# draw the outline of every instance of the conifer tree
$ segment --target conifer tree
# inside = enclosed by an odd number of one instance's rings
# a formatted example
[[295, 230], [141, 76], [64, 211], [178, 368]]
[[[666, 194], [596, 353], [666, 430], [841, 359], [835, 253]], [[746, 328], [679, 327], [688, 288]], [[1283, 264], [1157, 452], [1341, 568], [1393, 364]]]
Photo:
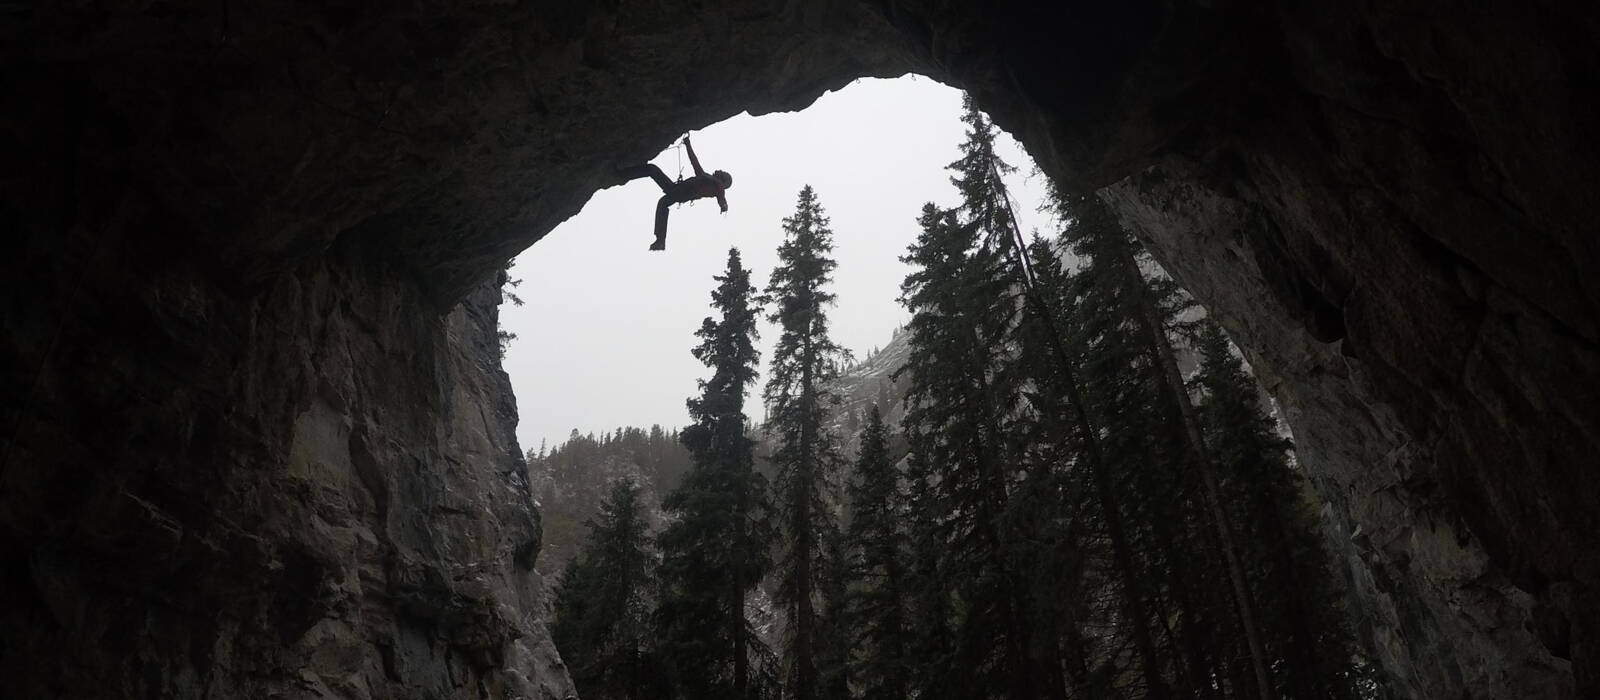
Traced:
[[[959, 615], [949, 651], [956, 666], [981, 672], [965, 676], [977, 685], [953, 695], [995, 694], [1012, 698], [1055, 697], [1065, 694], [1060, 650], [1073, 637], [1063, 619], [1043, 620], [1039, 614], [1056, 592], [1038, 575], [1041, 538], [1058, 535], [1072, 520], [1043, 517], [1058, 512], [1064, 482], [1054, 476], [1062, 455], [1048, 455], [1027, 443], [1028, 425], [1039, 421], [1025, 409], [1031, 404], [1037, 409], [1041, 378], [1017, 362], [1024, 284], [1023, 259], [1012, 247], [1012, 217], [1000, 178], [1012, 169], [995, 155], [995, 129], [969, 100], [964, 120], [969, 125], [961, 159], [950, 165], [963, 204], [955, 211], [942, 212], [931, 205], [923, 210], [923, 232], [905, 260], [917, 267], [904, 284], [902, 301], [916, 314], [910, 325], [911, 352], [902, 374], [910, 378], [905, 425], [912, 452], [909, 459], [913, 505], [937, 532], [913, 539], [936, 548], [943, 542], [951, 552], [942, 561], [924, 562], [925, 544], [913, 547], [914, 592], [932, 574], [959, 582], [949, 608]], [[1049, 555], [1055, 571], [1076, 570], [1075, 557], [1069, 552]], [[918, 605], [941, 603], [917, 593]], [[1042, 410], [1061, 413], [1053, 401]]]
[[889, 453], [888, 435], [878, 406], [869, 408], [853, 480], [847, 491], [852, 515], [847, 534], [852, 547], [850, 575], [855, 584], [850, 597], [847, 613], [854, 622], [853, 654], [851, 660], [852, 678], [861, 689], [861, 700], [901, 700], [910, 696], [913, 646], [907, 614], [907, 537], [901, 525], [906, 513], [900, 478]]
[[923, 231], [905, 259], [915, 267], [903, 286], [903, 301], [912, 312], [910, 352], [900, 375], [908, 378], [906, 418], [902, 421], [912, 453], [913, 483], [927, 526], [934, 529], [917, 554], [936, 558], [919, 564], [919, 587], [940, 587], [950, 592], [947, 601], [927, 589], [918, 595], [929, 614], [956, 613], [949, 623], [949, 647], [935, 652], [949, 654], [948, 662], [933, 660], [926, 691], [956, 697], [1040, 697], [1042, 681], [1037, 661], [1031, 658], [1030, 608], [1014, 561], [1008, 560], [1007, 533], [1002, 531], [1012, 486], [1020, 471], [1006, 425], [1018, 402], [1018, 388], [999, 373], [1005, 336], [1015, 315], [1015, 302], [1003, 271], [1003, 259], [977, 244], [979, 227], [958, 221], [956, 214], [927, 206], [921, 219]]
[[1234, 505], [1231, 515], [1251, 535], [1245, 556], [1253, 597], [1260, 602], [1268, 652], [1274, 661], [1271, 697], [1337, 699], [1361, 697], [1361, 685], [1369, 682], [1360, 653], [1338, 605], [1341, 594], [1330, 558], [1317, 531], [1315, 509], [1300, 478], [1291, 469], [1286, 455], [1292, 444], [1276, 432], [1276, 422], [1263, 410], [1256, 383], [1246, 371], [1217, 325], [1207, 319], [1200, 324], [1198, 348], [1202, 361], [1197, 381], [1204, 395], [1200, 409], [1207, 434], [1225, 476], [1226, 500]]
[[[1182, 449], [1174, 458], [1199, 486], [1198, 520], [1213, 530], [1223, 567], [1220, 574], [1226, 582], [1249, 657], [1257, 697], [1271, 697], [1264, 646], [1239, 554], [1240, 544], [1230, 520], [1224, 515], [1213, 456], [1199, 425], [1178, 368], [1178, 359], [1167, 334], [1174, 310], [1163, 305], [1176, 291], [1167, 280], [1147, 280], [1139, 269], [1139, 248], [1105, 205], [1094, 194], [1074, 197], [1069, 206], [1076, 221], [1069, 231], [1079, 253], [1090, 259], [1089, 284], [1112, 290], [1118, 304], [1112, 315], [1138, 333], [1129, 340], [1129, 350], [1136, 362], [1140, 343], [1154, 373], [1161, 379], [1153, 407], [1167, 425], [1175, 428]], [[1191, 646], [1201, 646], [1197, 638]]]
[[[1129, 500], [1117, 494], [1118, 478], [1106, 455], [1104, 418], [1091, 415], [1086, 396], [1092, 398], [1077, 367], [1092, 356], [1080, 352], [1075, 359], [1048, 303], [1036, 284], [1036, 274], [1020, 239], [1000, 177], [1009, 169], [994, 156], [994, 129], [969, 101], [965, 118], [969, 128], [962, 159], [951, 166], [958, 174], [952, 180], [963, 193], [963, 218], [983, 234], [979, 254], [988, 252], [1006, 283], [1024, 292], [1027, 314], [1020, 323], [1036, 329], [1030, 337], [1044, 339], [1050, 361], [1045, 367], [1007, 363], [1018, 370], [996, 384], [1034, 387], [1032, 406], [1045, 414], [1032, 418], [1063, 423], [1071, 428], [1061, 433], [1070, 440], [1064, 446], [1086, 469], [1097, 494], [1117, 577], [1121, 580], [1129, 630], [1139, 659], [1148, 697], [1164, 697], [1167, 685], [1150, 626], [1160, 619], [1150, 614], [1157, 600], [1147, 588], [1138, 554], [1138, 530], [1123, 511]], [[1023, 680], [1014, 696], [1042, 692], [1058, 695], [1064, 692], [1057, 662], [1061, 640], [1059, 634], [1035, 634], [1037, 602], [1026, 579], [1014, 573], [1007, 583], [1015, 621], [1008, 638], [1025, 652], [1015, 674]], [[1048, 468], [1027, 468], [1029, 451], [1025, 442], [1013, 457], [1024, 474], [1031, 474], [1028, 491], [1008, 509], [1011, 520], [1023, 529], [1004, 538], [1013, 542], [1036, 541], [1042, 534], [1028, 528], [1042, 524], [1038, 519], [1016, 516], [1050, 506], [1050, 484], [1038, 480], [1050, 476]], [[1023, 338], [1014, 322], [993, 342]], [[988, 313], [999, 320], [1012, 316], [992, 307]], [[1013, 310], [1025, 305], [1020, 300], [1010, 303]]]
[[601, 700], [639, 700], [661, 696], [660, 668], [650, 643], [649, 618], [653, 602], [655, 563], [637, 487], [630, 479], [615, 480], [595, 517], [585, 523], [590, 536], [578, 555], [569, 562], [555, 589], [552, 636], [568, 661], [573, 681], [585, 697]]
[[840, 401], [830, 386], [846, 353], [830, 338], [827, 313], [835, 298], [828, 288], [836, 263], [831, 259], [832, 230], [812, 187], [801, 189], [794, 214], [783, 221], [785, 236], [765, 294], [771, 305], [769, 319], [780, 327], [764, 394], [768, 415], [766, 429], [777, 445], [771, 460], [777, 468], [777, 496], [783, 545], [776, 602], [784, 607], [790, 638], [784, 650], [789, 696], [799, 700], [813, 700], [823, 696], [819, 680], [822, 675], [838, 676], [843, 668], [819, 668], [820, 607], [838, 602], [822, 600], [818, 577], [827, 564], [825, 546], [837, 528], [828, 494], [842, 461], [839, 441], [828, 426], [829, 413]]
[[824, 540], [822, 563], [818, 578], [818, 590], [821, 602], [817, 630], [818, 697], [834, 700], [851, 700], [853, 679], [850, 666], [852, 637], [856, 622], [848, 611], [851, 574], [845, 533], [842, 528], [834, 527]]
[[[1123, 590], [1106, 580], [1115, 569], [1107, 544], [1091, 471], [1083, 466], [1080, 426], [1065, 413], [1067, 400], [1060, 388], [1067, 378], [1058, 376], [1054, 345], [1046, 335], [1059, 331], [1053, 323], [1040, 323], [1035, 311], [1021, 321], [1010, 340], [1017, 347], [1010, 370], [1026, 377], [1029, 410], [1021, 416], [1016, 429], [1029, 452], [1027, 477], [1015, 495], [1010, 517], [1030, 534], [1017, 547], [1019, 557], [1028, 563], [1026, 578], [1036, 604], [1038, 654], [1060, 660], [1055, 686], [1072, 696], [1099, 697], [1115, 694], [1108, 681], [1121, 670], [1112, 673], [1105, 649], [1125, 642], [1108, 633], [1087, 633], [1092, 628], [1127, 630], [1125, 606], [1116, 603]], [[1069, 277], [1054, 246], [1035, 237], [1029, 248], [1036, 279], [1035, 295], [1043, 305], [1070, 320]], [[1081, 367], [1086, 358], [1074, 354], [1069, 360]]]
[[[912, 672], [905, 695], [921, 699], [1140, 696], [1346, 698], [1372, 686], [1336, 617], [1335, 590], [1299, 485], [1242, 371], [1206, 375], [1207, 403], [1197, 418], [1177, 372], [1177, 356], [1168, 337], [1182, 304], [1169, 281], [1141, 275], [1138, 247], [1106, 211], [1081, 202], [1062, 240], [1081, 260], [1079, 271], [1060, 264], [1058, 248], [1036, 240], [1025, 255], [999, 178], [1009, 169], [994, 156], [992, 126], [968, 103], [962, 158], [951, 165], [963, 202], [956, 210], [924, 207], [920, 235], [903, 259], [914, 268], [902, 286], [902, 301], [912, 312], [907, 362], [895, 378], [906, 379], [904, 533], [903, 594], [898, 596]], [[871, 661], [896, 658], [879, 640], [878, 605], [853, 614], [864, 627], [852, 682], [859, 691], [894, 696], [893, 667]], [[872, 512], [853, 490], [851, 536], [863, 548]], [[852, 606], [883, 592], [859, 561]]]
[[[908, 489], [907, 502], [908, 544], [905, 591], [907, 627], [911, 644], [908, 656], [913, 697], [935, 700], [956, 700], [961, 694], [950, 682], [957, 671], [954, 666], [958, 620], [955, 597], [949, 585], [949, 544], [946, 540], [945, 507], [939, 489], [937, 470], [931, 460], [908, 439], [907, 472]], [[902, 422], [910, 430], [911, 423]]]
[[712, 371], [711, 377], [700, 381], [701, 394], [687, 402], [692, 424], [680, 434], [695, 463], [683, 483], [662, 504], [676, 519], [662, 532], [661, 601], [655, 615], [663, 659], [673, 671], [675, 698], [724, 698], [747, 700], [758, 696], [757, 677], [766, 672], [751, 665], [767, 653], [745, 615], [746, 597], [771, 567], [766, 554], [771, 538], [763, 478], [754, 469], [753, 442], [748, 436], [743, 400], [755, 379], [759, 357], [754, 345], [758, 307], [748, 271], [744, 269], [737, 249], [732, 249], [711, 303], [721, 317], [704, 319], [693, 354]]
[[956, 556], [973, 554], [975, 549], [964, 525], [975, 517], [961, 514], [946, 487], [956, 483], [946, 475], [970, 468], [972, 444], [982, 442], [962, 409], [978, 403], [971, 402], [965, 367], [974, 341], [967, 304], [972, 300], [961, 292], [975, 240], [972, 229], [959, 226], [953, 211], [940, 209], [929, 202], [918, 221], [923, 229], [903, 260], [914, 267], [902, 285], [902, 302], [912, 314], [907, 360], [895, 377], [907, 379], [906, 412], [902, 422], [910, 451], [909, 461], [917, 535], [914, 551], [914, 600], [920, 645], [917, 655], [923, 662], [916, 672], [922, 696], [957, 697], [957, 679], [950, 674], [957, 661], [956, 576], [970, 579], [969, 567], [954, 567]]
[[1160, 624], [1155, 629], [1161, 635], [1150, 647], [1180, 689], [1195, 693], [1221, 679], [1241, 698], [1257, 694], [1259, 672], [1253, 679], [1247, 670], [1264, 668], [1263, 660], [1240, 618], [1249, 619], [1248, 598], [1239, 597], [1238, 578], [1229, 572], [1226, 529], [1214, 515], [1202, 442], [1193, 441], [1175, 361], [1165, 334], [1179, 306], [1172, 304], [1174, 287], [1166, 280], [1146, 280], [1139, 271], [1136, 245], [1093, 195], [1074, 200], [1062, 213], [1071, 222], [1062, 235], [1083, 268], [1069, 277], [1061, 294], [1064, 328], [1082, 371], [1083, 396], [1094, 421], [1102, 429], [1101, 452], [1115, 477], [1108, 486], [1097, 486], [1116, 506], [1101, 509], [1106, 518], [1119, 514], [1125, 522], [1123, 537], [1145, 598]]
[[989, 320], [980, 335], [992, 348], [994, 366], [988, 383], [994, 388], [991, 410], [998, 413], [993, 451], [1006, 462], [1004, 497], [997, 540], [1001, 549], [996, 575], [1006, 601], [1004, 633], [1012, 678], [1011, 697], [1059, 696], [1063, 693], [1054, 642], [1041, 634], [1040, 604], [1027, 572], [1038, 570], [1038, 548], [1029, 545], [1040, 541], [1048, 521], [1040, 518], [1040, 510], [1051, 510], [1056, 504], [1049, 493], [1048, 465], [1036, 461], [1023, 435], [1025, 405], [1023, 390], [1032, 383], [1027, 373], [1013, 371], [1017, 349], [1014, 338], [1022, 322], [1026, 273], [1021, 251], [1013, 249], [1015, 223], [1002, 178], [1016, 170], [997, 155], [996, 144], [998, 132], [969, 96], [964, 97], [963, 121], [967, 126], [966, 139], [961, 146], [962, 157], [948, 166], [962, 202], [958, 211], [962, 225], [976, 229], [978, 248], [973, 252], [974, 272], [982, 282], [975, 288], [988, 306], [980, 311]]
[[[1218, 393], [1231, 398], [1232, 427], [1201, 425], [1177, 369], [1177, 356], [1168, 335], [1186, 301], [1168, 280], [1143, 276], [1138, 246], [1096, 197], [1074, 200], [1064, 238], [1083, 264], [1066, 285], [1068, 333], [1083, 352], [1085, 396], [1104, 433], [1105, 458], [1119, 470], [1120, 511], [1127, 515], [1129, 538], [1163, 633], [1158, 648], [1178, 686], [1192, 694], [1209, 689], [1235, 697], [1347, 697], [1362, 675], [1351, 645], [1340, 641], [1338, 624], [1324, 627], [1289, 620], [1295, 610], [1307, 612], [1301, 620], [1332, 620], [1335, 596], [1301, 580], [1331, 581], [1313, 527], [1284, 513], [1305, 513], [1303, 494], [1285, 483], [1291, 476], [1269, 419], [1259, 412], [1253, 381], [1237, 366], [1217, 361]], [[1332, 640], [1323, 650], [1302, 644], [1313, 637]], [[1214, 346], [1207, 354], [1232, 361], [1222, 340], [1220, 355]], [[1218, 485], [1218, 475], [1228, 477], [1229, 492]], [[1310, 542], [1310, 547], [1282, 546], [1283, 542]]]

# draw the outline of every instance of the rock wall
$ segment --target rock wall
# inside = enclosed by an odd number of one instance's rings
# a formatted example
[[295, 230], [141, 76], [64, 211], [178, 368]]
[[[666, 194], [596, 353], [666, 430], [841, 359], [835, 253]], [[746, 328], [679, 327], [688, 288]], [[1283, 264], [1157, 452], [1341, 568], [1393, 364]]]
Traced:
[[[1290, 308], [1270, 287], [1254, 238], [1273, 229], [1255, 206], [1194, 186], [1162, 181], [1158, 168], [1103, 193], [1123, 211], [1126, 220], [1194, 292], [1207, 299], [1211, 310], [1242, 347], [1293, 428], [1299, 460], [1324, 502], [1324, 523], [1335, 552], [1343, 554], [1360, 631], [1401, 697], [1574, 697], [1570, 650], [1541, 637], [1537, 626], [1553, 602], [1539, 600], [1540, 589], [1517, 585], [1466, 524], [1460, 505], [1447, 497], [1435, 437], [1417, 439], [1361, 361], [1347, 354], [1354, 344], [1319, 342], [1290, 317]], [[1218, 246], [1231, 252], [1222, 259], [1197, 260], [1190, 256], [1198, 246]]]
[[13, 233], [0, 265], [5, 333], [0, 349], [0, 514], [0, 668], [8, 696], [560, 697], [567, 685], [542, 630], [536, 525], [520, 476], [508, 392], [493, 360], [492, 280], [501, 265], [617, 179], [613, 167], [654, 154], [679, 134], [739, 112], [798, 108], [857, 77], [915, 71], [968, 88], [1064, 187], [1106, 195], [1235, 336], [1283, 403], [1363, 598], [1365, 628], [1403, 694], [1419, 697], [1577, 697], [1599, 695], [1597, 572], [1600, 413], [1600, 246], [1589, 215], [1597, 202], [1600, 9], [1583, 2], [1182, 2], [1061, 3], [892, 0], [709, 0], [705, 2], [209, 3], [166, 1], [118, 4], [64, 2], [0, 9], [1, 152], [9, 156], [0, 208]]
[[1271, 382], [1301, 445], [1300, 456], [1326, 502], [1331, 535], [1345, 550], [1368, 636], [1402, 692], [1419, 697], [1589, 697], [1600, 691], [1596, 552], [1600, 552], [1599, 490], [1590, 473], [1600, 434], [1600, 318], [1591, 268], [1599, 262], [1592, 220], [1599, 151], [1581, 133], [1596, 116], [1593, 44], [1569, 42], [1596, 26], [1592, 9], [1526, 6], [1408, 12], [1397, 7], [1338, 13], [1288, 4], [1270, 18], [1285, 39], [1273, 59], [1293, 82], [1273, 89], [1253, 88], [1234, 100], [1234, 129], [1200, 148], [1165, 154], [1103, 192], [1178, 278], [1204, 299]]
[[[0, 694], [14, 698], [239, 697], [441, 698], [446, 697], [566, 698], [571, 689], [543, 625], [545, 602], [534, 564], [540, 531], [514, 435], [516, 415], [506, 375], [499, 369], [496, 319], [500, 293], [491, 279], [441, 317], [384, 268], [345, 260], [287, 275], [248, 298], [219, 294], [201, 277], [174, 274], [106, 282], [90, 274], [61, 302], [7, 318], [54, 332], [54, 348], [22, 347], [25, 359], [42, 361], [35, 387], [6, 394], [25, 397], [0, 490], [0, 541], [6, 560], [0, 606]], [[52, 333], [10, 335], [45, 343]], [[125, 345], [106, 348], [107, 335]]]
[[[505, 260], [572, 213], [624, 162], [656, 151], [691, 120], [717, 121], [752, 103], [796, 107], [861, 72], [849, 17], [750, 5], [688, 25], [683, 9], [664, 6], [619, 18], [615, 4], [394, 6], [160, 2], [109, 8], [83, 2], [2, 9], [0, 84], [10, 97], [0, 123], [0, 151], [11, 156], [0, 212], [12, 226], [0, 265], [5, 333], [0, 349], [0, 558], [0, 695], [7, 697], [566, 698], [572, 689], [545, 629], [546, 601], [534, 564], [540, 533], [514, 434], [515, 408], [495, 351], [495, 276]], [[838, 49], [775, 65], [766, 51], [811, 46]], [[717, 58], [718, 70], [685, 67]]]

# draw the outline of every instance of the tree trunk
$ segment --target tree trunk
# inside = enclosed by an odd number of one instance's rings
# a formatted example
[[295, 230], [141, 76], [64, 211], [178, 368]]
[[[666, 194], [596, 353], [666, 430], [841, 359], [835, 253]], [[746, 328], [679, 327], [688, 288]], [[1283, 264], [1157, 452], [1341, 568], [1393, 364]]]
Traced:
[[[1048, 309], [1029, 280], [1026, 296], [1035, 308], [1036, 315], [1046, 326], [1046, 335], [1063, 381], [1072, 421], [1084, 445], [1084, 453], [1105, 517], [1115, 563], [1124, 586], [1131, 630], [1149, 688], [1148, 698], [1164, 699], [1169, 694], [1160, 672], [1160, 665], [1148, 627], [1149, 621], [1145, 608], [1146, 599], [1141, 579], [1136, 569], [1111, 476], [1105, 462], [1098, 435], [1088, 417], [1071, 363], [1058, 330]], [[1025, 257], [1026, 251], [1017, 246], [1016, 253]]]
[[733, 635], [734, 695], [735, 700], [750, 700], [748, 688], [749, 665], [744, 613], [744, 578], [746, 574], [748, 552], [744, 552], [746, 533], [746, 511], [748, 507], [748, 473], [740, 473], [736, 504], [738, 511], [735, 518], [734, 561], [736, 571], [731, 572], [732, 586], [730, 598], [730, 630]]
[[791, 482], [792, 518], [790, 523], [794, 550], [795, 611], [792, 621], [794, 628], [794, 685], [791, 691], [794, 700], [816, 700], [816, 617], [813, 588], [813, 553], [820, 545], [816, 542], [811, 513], [813, 490], [817, 483], [815, 443], [819, 436], [813, 421], [817, 399], [814, 391], [812, 367], [818, 362], [808, 326], [808, 334], [802, 338], [799, 410], [800, 428], [799, 443], [800, 453]]
[[1119, 242], [1116, 264], [1122, 267], [1140, 318], [1151, 343], [1153, 358], [1161, 369], [1188, 443], [1189, 451], [1201, 476], [1204, 499], [1221, 541], [1226, 567], [1250, 653], [1253, 670], [1262, 700], [1271, 700], [1272, 686], [1267, 670], [1264, 650], [1238, 551], [1237, 541], [1222, 503], [1213, 460], [1181, 376], [1171, 344], [1167, 337], [1158, 311], [1148, 292], [1148, 287], [1139, 271], [1130, 246]]

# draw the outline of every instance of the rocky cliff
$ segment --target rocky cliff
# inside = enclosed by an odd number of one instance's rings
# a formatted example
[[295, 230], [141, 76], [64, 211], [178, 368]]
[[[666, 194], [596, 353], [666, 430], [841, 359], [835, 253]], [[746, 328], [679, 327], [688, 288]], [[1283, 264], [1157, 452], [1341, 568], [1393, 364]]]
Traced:
[[1302, 460], [1325, 502], [1363, 609], [1363, 627], [1400, 687], [1420, 697], [1590, 697], [1600, 692], [1596, 587], [1600, 494], [1591, 475], [1600, 422], [1600, 315], [1591, 267], [1600, 251], [1588, 213], [1596, 206], [1596, 148], [1583, 123], [1595, 117], [1595, 52], [1566, 41], [1597, 26], [1590, 10], [1560, 28], [1557, 7], [1410, 12], [1397, 7], [1341, 15], [1286, 7], [1270, 18], [1284, 39], [1255, 65], [1288, 72], [1294, 92], [1262, 94], [1250, 86], [1234, 105], [1255, 112], [1205, 149], [1161, 155], [1102, 192], [1177, 277], [1218, 314], [1276, 396], [1299, 440]]
[[[533, 567], [541, 532], [514, 437], [515, 406], [498, 360], [496, 321], [500, 293], [490, 280], [445, 315], [413, 310], [425, 305], [377, 267], [355, 295], [331, 269], [303, 270], [243, 299], [219, 292], [194, 279], [145, 279], [121, 289], [88, 282], [57, 304], [7, 318], [48, 328], [34, 384], [10, 393], [17, 437], [8, 447], [0, 510], [6, 574], [0, 585], [4, 696], [20, 698], [179, 697], [492, 697], [565, 698], [569, 687], [543, 627], [544, 592]], [[140, 337], [113, 353], [95, 338], [135, 328]]]
[[503, 382], [494, 366], [489, 285], [500, 266], [616, 179], [613, 166], [653, 154], [679, 134], [742, 111], [795, 109], [859, 76], [918, 72], [964, 87], [1068, 189], [1102, 191], [1238, 340], [1283, 405], [1364, 593], [1366, 627], [1403, 692], [1418, 697], [1571, 697], [1600, 695], [1600, 521], [1593, 455], [1600, 451], [1600, 247], [1591, 216], [1599, 188], [1600, 10], [1588, 2], [1256, 2], [1161, 0], [1084, 3], [779, 0], [683, 2], [207, 3], [165, 0], [116, 4], [68, 2], [0, 7], [7, 250], [0, 258], [5, 334], [0, 350], [1, 685], [16, 697], [559, 697], [566, 685], [540, 626], [536, 520], [525, 499]]

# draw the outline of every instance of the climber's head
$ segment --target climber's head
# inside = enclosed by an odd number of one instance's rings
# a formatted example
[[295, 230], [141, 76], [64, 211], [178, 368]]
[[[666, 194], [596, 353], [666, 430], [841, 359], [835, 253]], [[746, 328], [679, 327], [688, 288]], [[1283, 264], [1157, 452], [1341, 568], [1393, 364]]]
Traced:
[[713, 172], [712, 176], [715, 181], [720, 184], [723, 189], [727, 189], [731, 187], [732, 181], [732, 177], [728, 172], [721, 170], [717, 170]]

